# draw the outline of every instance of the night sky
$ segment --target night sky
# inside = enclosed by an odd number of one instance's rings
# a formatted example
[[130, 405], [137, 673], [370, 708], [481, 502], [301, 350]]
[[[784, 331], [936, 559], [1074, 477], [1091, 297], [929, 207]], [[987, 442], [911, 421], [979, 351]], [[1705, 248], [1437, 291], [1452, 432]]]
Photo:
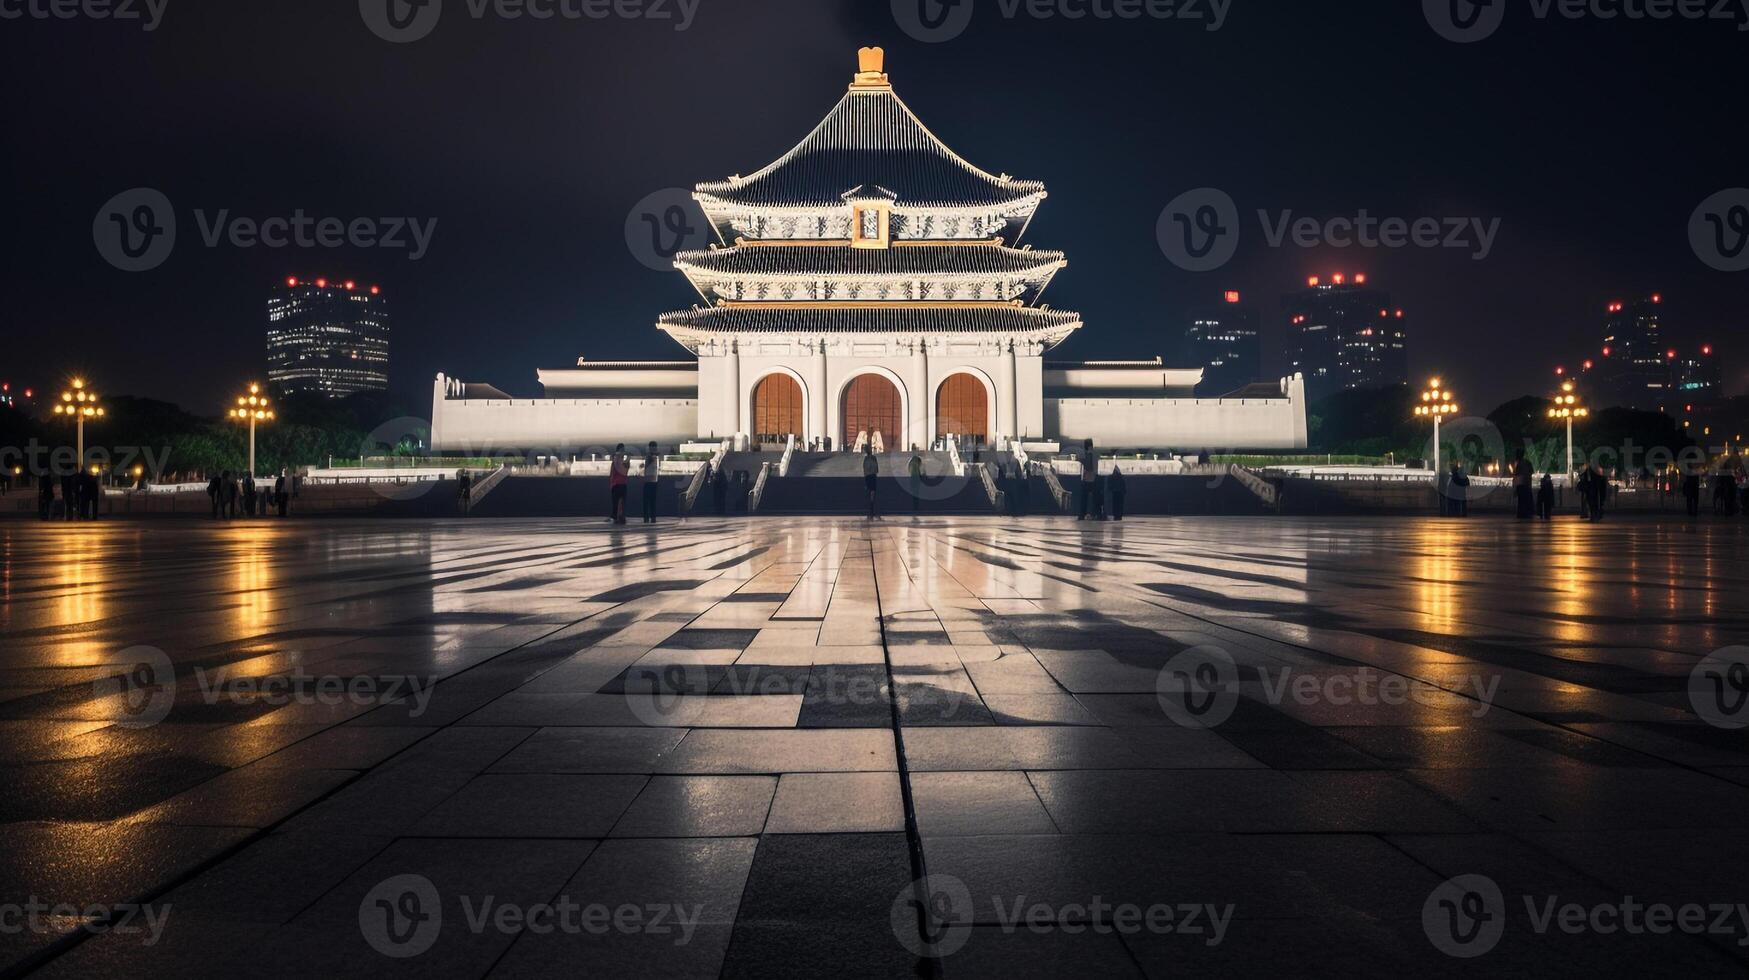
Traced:
[[[1281, 295], [1314, 274], [1365, 272], [1410, 312], [1412, 372], [1445, 374], [1474, 409], [1551, 387], [1553, 366], [1595, 350], [1607, 302], [1660, 291], [1677, 345], [1719, 344], [1730, 394], [1749, 388], [1748, 273], [1714, 272], [1689, 247], [1688, 218], [1704, 197], [1749, 183], [1743, 72], [1749, 37], [1730, 22], [1538, 21], [1516, 0], [1495, 37], [1465, 46], [1441, 39], [1415, 0], [1235, 0], [1219, 32], [1198, 21], [1003, 18], [1001, 0], [976, 0], [970, 28], [948, 43], [920, 44], [898, 29], [888, 0], [701, 0], [688, 31], [671, 20], [473, 19], [464, 0], [450, 0], [429, 38], [394, 46], [366, 29], [357, 0], [171, 0], [156, 31], [117, 21], [0, 19], [7, 97], [3, 377], [47, 388], [77, 370], [107, 391], [163, 398], [208, 413], [263, 368], [264, 305], [269, 286], [289, 275], [379, 283], [392, 302], [394, 389], [423, 402], [437, 370], [533, 396], [536, 369], [590, 359], [684, 357], [652, 324], [657, 314], [697, 299], [680, 274], [647, 270], [626, 247], [627, 212], [650, 192], [757, 170], [801, 139], [845, 91], [859, 44], [883, 44], [896, 90], [947, 144], [984, 169], [1045, 181], [1051, 193], [1025, 240], [1070, 256], [1046, 301], [1084, 313], [1086, 326], [1056, 358], [1175, 356], [1187, 309], [1239, 288], [1262, 315], [1269, 372], [1285, 359]], [[1484, 262], [1463, 251], [1268, 248], [1254, 212], [1500, 219], [1499, 241]], [[246, 216], [437, 219], [429, 254], [413, 262], [405, 249], [206, 248], [195, 211]], [[1205, 185], [1226, 190], [1245, 217], [1239, 254], [1221, 271], [1193, 275], [1168, 263], [1154, 237], [1161, 208], [1179, 192]], [[92, 221], [110, 197], [134, 187], [158, 188], [175, 204], [177, 248], [153, 271], [123, 273], [98, 255]]]

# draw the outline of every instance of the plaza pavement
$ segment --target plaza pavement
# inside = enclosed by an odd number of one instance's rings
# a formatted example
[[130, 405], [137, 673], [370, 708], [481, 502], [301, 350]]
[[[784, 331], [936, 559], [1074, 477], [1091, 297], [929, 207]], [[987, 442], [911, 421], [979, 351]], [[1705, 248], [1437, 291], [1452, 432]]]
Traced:
[[0, 904], [0, 953], [11, 968], [51, 976], [775, 977], [1594, 974], [1627, 970], [1739, 976], [1749, 964], [1749, 751], [1740, 675], [1702, 658], [1749, 636], [1749, 537], [1741, 524], [1448, 522], [1431, 519], [1161, 519], [1091, 525], [1056, 519], [714, 520], [613, 530], [595, 521], [371, 521], [0, 526]]

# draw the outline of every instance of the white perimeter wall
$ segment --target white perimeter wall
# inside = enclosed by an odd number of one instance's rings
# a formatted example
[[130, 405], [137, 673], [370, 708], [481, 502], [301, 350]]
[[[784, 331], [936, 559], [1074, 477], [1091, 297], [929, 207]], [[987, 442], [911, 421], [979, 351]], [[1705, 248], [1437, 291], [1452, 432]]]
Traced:
[[665, 447], [693, 440], [697, 430], [698, 408], [697, 400], [665, 399], [615, 399], [461, 400], [444, 399], [440, 394], [433, 406], [432, 443], [434, 452], [488, 454], [495, 451], [542, 450], [560, 453], [606, 452], [616, 444], [641, 445], [653, 439]]
[[1109, 449], [1236, 450], [1300, 450], [1308, 446], [1304, 381], [1297, 376], [1283, 381], [1286, 399], [1073, 398], [1046, 399], [1046, 426], [1069, 448], [1087, 438], [1093, 439], [1097, 447]]

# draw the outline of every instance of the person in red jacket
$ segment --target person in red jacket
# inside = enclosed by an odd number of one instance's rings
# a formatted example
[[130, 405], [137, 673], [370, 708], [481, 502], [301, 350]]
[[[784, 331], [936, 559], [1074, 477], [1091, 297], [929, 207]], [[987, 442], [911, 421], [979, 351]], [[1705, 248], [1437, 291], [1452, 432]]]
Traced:
[[626, 523], [625, 511], [629, 473], [629, 460], [625, 453], [624, 444], [617, 444], [611, 459], [610, 470], [611, 512], [610, 521], [621, 526]]

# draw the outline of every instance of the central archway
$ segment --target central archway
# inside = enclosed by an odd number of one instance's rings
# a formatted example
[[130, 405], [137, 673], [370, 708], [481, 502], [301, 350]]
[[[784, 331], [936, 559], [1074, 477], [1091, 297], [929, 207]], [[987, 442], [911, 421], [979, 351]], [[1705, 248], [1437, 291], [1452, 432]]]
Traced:
[[952, 375], [945, 379], [937, 390], [936, 403], [936, 439], [951, 435], [959, 436], [961, 442], [976, 445], [987, 445], [990, 441], [989, 392], [984, 382], [972, 374], [961, 372]]
[[896, 451], [903, 449], [903, 407], [901, 395], [896, 385], [884, 375], [870, 373], [859, 375], [851, 380], [844, 390], [842, 412], [842, 447], [854, 447], [859, 433], [873, 433], [879, 430], [887, 450]]
[[801, 439], [804, 433], [804, 398], [800, 384], [788, 374], [779, 372], [767, 376], [760, 380], [753, 391], [752, 404], [752, 437], [756, 443], [783, 443], [791, 434]]

